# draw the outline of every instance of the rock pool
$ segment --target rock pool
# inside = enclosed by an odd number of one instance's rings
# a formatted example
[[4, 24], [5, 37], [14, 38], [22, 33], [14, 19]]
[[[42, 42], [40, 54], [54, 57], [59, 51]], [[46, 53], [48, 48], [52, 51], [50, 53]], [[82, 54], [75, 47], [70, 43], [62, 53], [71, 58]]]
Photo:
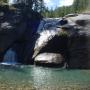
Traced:
[[59, 68], [49, 68], [33, 66], [33, 65], [26, 66], [20, 65], [22, 66], [0, 66], [0, 90], [90, 90], [90, 70], [67, 70]]

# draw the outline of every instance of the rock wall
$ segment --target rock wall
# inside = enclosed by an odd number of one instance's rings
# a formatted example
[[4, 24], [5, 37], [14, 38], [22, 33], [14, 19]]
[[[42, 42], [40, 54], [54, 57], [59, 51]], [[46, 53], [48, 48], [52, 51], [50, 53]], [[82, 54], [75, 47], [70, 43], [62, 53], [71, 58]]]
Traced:
[[[56, 26], [55, 34], [52, 34], [52, 31], [54, 30], [46, 30], [46, 35], [43, 30], [43, 32], [42, 32], [35, 49], [36, 58], [36, 60], [40, 53], [41, 56], [43, 52], [44, 53], [58, 53], [62, 55], [64, 59], [65, 64], [66, 62], [66, 67], [73, 69], [90, 69], [90, 15], [88, 14], [78, 14], [78, 15], [71, 17], [72, 16], [65, 18], [69, 21], [68, 22], [67, 24], [60, 27], [59, 30], [59, 32], [58, 29]], [[60, 36], [57, 35], [57, 31], [61, 34], [62, 34], [61, 30], [65, 30], [63, 31], [67, 32], [67, 36], [66, 37]], [[44, 61], [40, 59], [39, 62], [42, 61], [40, 62]], [[42, 41], [42, 45], [41, 43], [40, 41]], [[44, 36], [44, 40], [43, 38]], [[46, 37], [46, 41], [45, 39]], [[43, 56], [44, 58], [44, 55]]]
[[[37, 35], [36, 36], [37, 29], [41, 19], [42, 19], [41, 15], [39, 13], [32, 11], [33, 12], [28, 12], [26, 9], [22, 10], [22, 8], [18, 7], [19, 8], [11, 7], [13, 8], [9, 7], [8, 6], [8, 5], [4, 6], [0, 6], [0, 56], [3, 57], [6, 51], [10, 48], [12, 48], [17, 54], [19, 62], [23, 63], [24, 64], [30, 64], [32, 61], [32, 56], [35, 43], [36, 39], [36, 37]], [[0, 60], [3, 61], [3, 59]]]
[[72, 20], [74, 24], [75, 23], [76, 25], [72, 27], [74, 27], [73, 32], [73, 34], [70, 30], [71, 33], [69, 39], [69, 44], [68, 42], [69, 50], [69, 56], [70, 54], [69, 58], [70, 56], [69, 64], [69, 68], [78, 69], [78, 68], [81, 69], [90, 69], [90, 15], [85, 14], [81, 14], [75, 17], [71, 17], [67, 19], [69, 20]]
[[[26, 25], [26, 24], [23, 19], [22, 13], [17, 13], [16, 10], [11, 10], [13, 9], [10, 10], [8, 6], [2, 6], [4, 7], [0, 7], [1, 11], [0, 9], [0, 53], [3, 54], [4, 54], [7, 49], [11, 47], [12, 47], [12, 46], [17, 39], [18, 41], [18, 37], [19, 39], [25, 31]], [[7, 8], [4, 8], [5, 7]]]

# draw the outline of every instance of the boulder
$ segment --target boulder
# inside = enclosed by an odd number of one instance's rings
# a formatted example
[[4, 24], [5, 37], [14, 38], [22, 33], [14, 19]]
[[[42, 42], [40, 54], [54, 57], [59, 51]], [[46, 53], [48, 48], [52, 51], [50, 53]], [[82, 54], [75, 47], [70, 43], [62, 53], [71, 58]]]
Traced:
[[42, 53], [38, 55], [35, 59], [35, 65], [47, 66], [56, 67], [62, 67], [64, 64], [64, 59], [62, 55], [61, 54], [53, 53]]

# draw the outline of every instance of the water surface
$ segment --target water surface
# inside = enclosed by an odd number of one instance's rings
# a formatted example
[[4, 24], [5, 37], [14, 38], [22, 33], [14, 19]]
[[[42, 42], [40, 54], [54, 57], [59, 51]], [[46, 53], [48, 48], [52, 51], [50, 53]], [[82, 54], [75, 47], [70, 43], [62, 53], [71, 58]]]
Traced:
[[[20, 65], [22, 66], [0, 66], [0, 84], [10, 84], [10, 86], [15, 85], [23, 85], [21, 84], [25, 85], [25, 87], [31, 86], [35, 88], [35, 90], [90, 90], [89, 87], [90, 89], [90, 70], [67, 70], [59, 68], [52, 68], [38, 67], [31, 65], [33, 66], [26, 66]], [[32, 90], [30, 89], [25, 89], [28, 90]], [[75, 89], [72, 88], [77, 88]], [[21, 90], [23, 90], [22, 88]], [[77, 89], [78, 88], [80, 89]]]

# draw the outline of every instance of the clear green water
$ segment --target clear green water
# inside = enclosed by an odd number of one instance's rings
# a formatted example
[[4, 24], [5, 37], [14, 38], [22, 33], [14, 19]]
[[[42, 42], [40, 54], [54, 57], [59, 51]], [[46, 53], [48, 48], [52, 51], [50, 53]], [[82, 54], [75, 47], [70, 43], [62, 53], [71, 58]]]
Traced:
[[[9, 84], [10, 82], [10, 85], [20, 85], [24, 84], [27, 88], [30, 85], [36, 89], [34, 90], [90, 90], [90, 70], [68, 70], [57, 68], [47, 68], [43, 67], [29, 66], [25, 66], [9, 67], [1, 67], [0, 65], [0, 84]], [[73, 89], [74, 86], [76, 89]], [[31, 89], [27, 89], [25, 90], [29, 90]], [[76, 88], [80, 88], [81, 89], [78, 89]], [[14, 90], [13, 88], [12, 90]], [[22, 88], [21, 90], [23, 90]]]

